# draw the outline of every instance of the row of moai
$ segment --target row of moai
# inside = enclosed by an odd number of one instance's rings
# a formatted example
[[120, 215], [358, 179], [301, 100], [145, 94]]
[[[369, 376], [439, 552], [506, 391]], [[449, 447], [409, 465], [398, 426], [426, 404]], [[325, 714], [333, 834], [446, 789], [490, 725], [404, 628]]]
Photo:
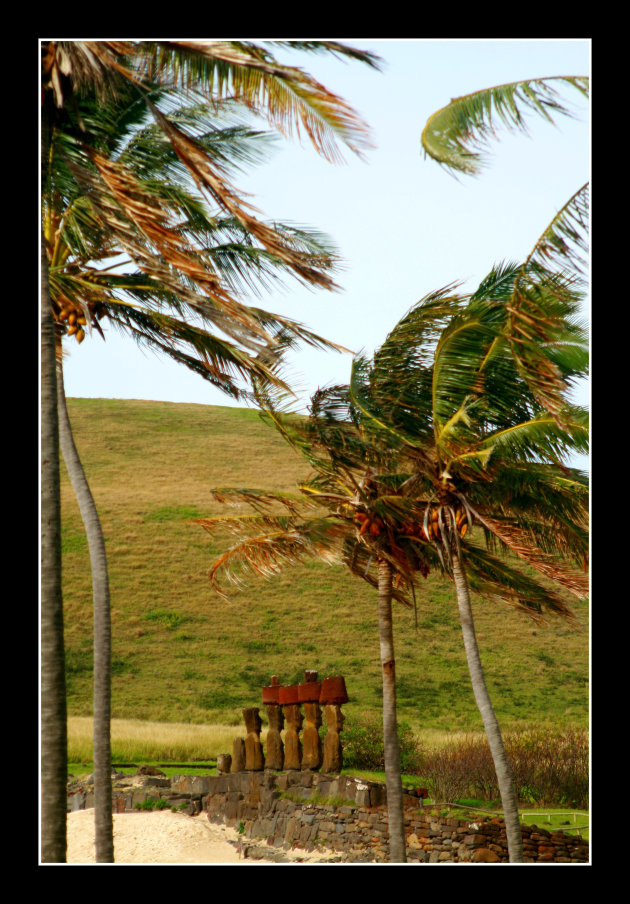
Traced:
[[[270, 685], [262, 689], [262, 702], [265, 707], [269, 723], [266, 739], [266, 755], [263, 751], [260, 736], [262, 724], [259, 707], [244, 708], [243, 715], [247, 731], [247, 737], [234, 739], [232, 758], [222, 758], [223, 769], [232, 772], [271, 770], [320, 770], [326, 774], [336, 774], [341, 771], [343, 759], [340, 735], [345, 718], [340, 707], [348, 701], [344, 677], [336, 676], [319, 681], [317, 671], [306, 670], [304, 684], [281, 686], [277, 676], [272, 676]], [[323, 744], [318, 730], [322, 725], [322, 712], [326, 726]], [[281, 734], [284, 728], [284, 743]], [[225, 759], [231, 759], [229, 766]]]

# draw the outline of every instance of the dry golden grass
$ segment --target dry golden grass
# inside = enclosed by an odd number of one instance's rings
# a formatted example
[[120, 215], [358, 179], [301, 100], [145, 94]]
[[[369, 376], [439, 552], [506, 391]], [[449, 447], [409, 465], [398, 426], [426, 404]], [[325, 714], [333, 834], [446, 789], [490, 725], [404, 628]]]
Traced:
[[[150, 760], [166, 760], [187, 762], [195, 760], [201, 761], [215, 759], [218, 754], [231, 752], [233, 739], [240, 732], [234, 726], [220, 725], [192, 725], [185, 723], [163, 723], [126, 719], [112, 719], [111, 727], [112, 761], [117, 762], [134, 762]], [[72, 717], [68, 718], [68, 758], [70, 762], [92, 762], [92, 739], [93, 721], [91, 717]]]
[[[112, 719], [111, 730], [112, 760], [116, 762], [135, 762], [151, 760], [177, 761], [186, 762], [212, 760], [222, 753], [231, 753], [234, 737], [245, 735], [245, 726], [195, 724], [175, 722], [169, 723], [131, 719]], [[68, 757], [70, 762], [92, 762], [93, 756], [92, 740], [93, 722], [91, 717], [69, 716], [68, 721]], [[416, 732], [420, 745], [427, 750], [438, 749], [457, 740], [474, 736], [482, 738], [484, 733], [455, 732], [421, 729]], [[264, 745], [267, 729], [263, 729], [260, 735]]]

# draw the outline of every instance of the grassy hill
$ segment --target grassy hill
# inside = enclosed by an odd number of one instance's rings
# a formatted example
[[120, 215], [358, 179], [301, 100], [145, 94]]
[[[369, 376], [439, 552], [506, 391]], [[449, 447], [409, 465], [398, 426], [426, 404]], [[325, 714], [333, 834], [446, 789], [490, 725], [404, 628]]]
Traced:
[[[240, 486], [292, 491], [307, 472], [305, 462], [253, 411], [235, 408], [127, 400], [69, 399], [68, 406], [75, 438], [101, 518], [106, 540], [110, 572], [113, 642], [112, 716], [168, 722], [237, 723], [243, 706], [261, 706], [261, 688], [276, 673], [283, 684], [302, 681], [305, 669], [316, 669], [321, 677], [343, 673], [351, 699], [345, 715], [379, 709], [381, 697], [376, 593], [363, 582], [340, 568], [311, 563], [288, 570], [272, 581], [258, 581], [226, 602], [209, 585], [207, 574], [213, 559], [227, 547], [227, 538], [212, 538], [190, 519], [226, 510], [210, 499], [212, 487]], [[588, 604], [571, 602], [582, 626], [576, 631], [554, 618], [544, 627], [495, 602], [473, 601], [480, 648], [490, 692], [502, 726], [548, 721], [558, 725], [587, 725], [588, 687]], [[470, 684], [452, 587], [436, 575], [425, 580], [418, 595], [418, 630], [414, 629], [413, 614], [401, 606], [394, 607], [399, 716], [413, 727], [457, 730], [481, 728]], [[92, 606], [89, 556], [79, 509], [62, 465], [63, 571], [69, 715], [89, 715], [92, 707]]]

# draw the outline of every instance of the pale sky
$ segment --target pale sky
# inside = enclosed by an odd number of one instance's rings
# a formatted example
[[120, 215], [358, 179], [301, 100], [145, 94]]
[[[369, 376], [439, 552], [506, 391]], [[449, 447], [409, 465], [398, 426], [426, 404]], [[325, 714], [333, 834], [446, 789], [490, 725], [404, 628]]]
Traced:
[[[305, 69], [352, 105], [370, 127], [374, 148], [361, 160], [344, 150], [345, 165], [328, 164], [307, 145], [281, 139], [271, 160], [233, 179], [236, 188], [248, 192], [263, 218], [313, 227], [334, 239], [345, 266], [336, 276], [341, 293], [304, 289], [288, 281], [285, 291], [250, 299], [251, 303], [300, 321], [319, 334], [356, 352], [373, 352], [408, 308], [426, 294], [458, 280], [465, 291], [474, 289], [497, 262], [523, 260], [556, 213], [590, 176], [590, 127], [588, 103], [578, 92], [567, 87], [561, 94], [577, 118], [557, 118], [555, 126], [529, 115], [529, 136], [500, 129], [489, 166], [479, 176], [454, 178], [421, 153], [420, 135], [428, 118], [452, 98], [501, 83], [541, 77], [590, 74], [590, 39], [342, 39], [334, 39], [378, 54], [384, 61], [383, 71], [314, 54], [286, 53], [282, 59]], [[64, 342], [70, 354], [64, 365], [67, 397], [143, 399], [231, 406], [233, 402], [193, 373], [109, 330], [104, 322], [106, 343], [96, 334], [81, 345]], [[302, 349], [291, 358], [292, 378], [306, 401], [317, 387], [349, 380], [351, 356]], [[586, 383], [575, 399], [588, 405], [589, 388]]]

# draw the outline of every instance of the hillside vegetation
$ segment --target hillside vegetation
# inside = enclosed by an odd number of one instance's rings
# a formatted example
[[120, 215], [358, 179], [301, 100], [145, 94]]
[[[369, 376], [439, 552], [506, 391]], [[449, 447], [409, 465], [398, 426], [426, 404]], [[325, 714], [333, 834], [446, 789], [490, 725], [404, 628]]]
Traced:
[[[350, 698], [345, 716], [379, 710], [381, 696], [376, 594], [368, 585], [337, 567], [314, 563], [292, 568], [270, 581], [259, 580], [225, 601], [211, 589], [207, 574], [213, 559], [227, 547], [228, 537], [211, 537], [191, 519], [229, 510], [214, 502], [209, 491], [215, 487], [251, 487], [291, 492], [307, 473], [306, 463], [251, 409], [129, 400], [69, 399], [68, 406], [75, 438], [101, 517], [106, 540], [110, 572], [113, 642], [112, 717], [173, 722], [238, 724], [244, 706], [262, 706], [261, 689], [275, 673], [284, 684], [302, 681], [305, 669], [316, 669], [320, 676], [344, 674]], [[488, 686], [502, 726], [530, 723], [585, 726], [588, 720], [588, 603], [570, 602], [581, 623], [576, 631], [555, 618], [542, 626], [498, 603], [475, 599], [474, 611]], [[418, 591], [418, 630], [411, 611], [397, 605], [395, 615], [399, 717], [414, 728], [458, 731], [482, 728], [468, 674], [455, 598], [450, 585], [437, 575], [430, 575]], [[92, 711], [92, 606], [89, 556], [79, 509], [62, 466], [63, 572], [69, 715], [86, 716]]]

